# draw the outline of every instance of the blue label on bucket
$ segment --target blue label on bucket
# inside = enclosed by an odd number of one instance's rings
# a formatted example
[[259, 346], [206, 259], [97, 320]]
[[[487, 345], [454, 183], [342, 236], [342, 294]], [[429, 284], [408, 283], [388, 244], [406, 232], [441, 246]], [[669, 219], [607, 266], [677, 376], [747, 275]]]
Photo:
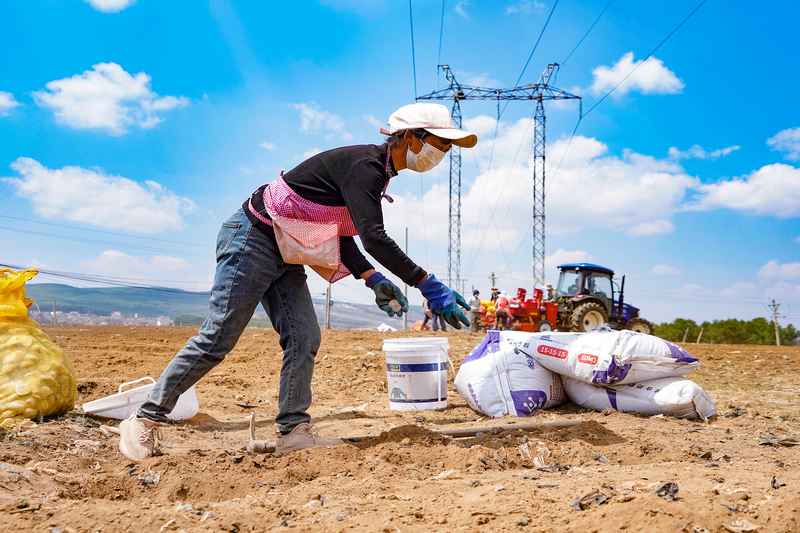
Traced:
[[450, 367], [448, 362], [441, 362], [439, 363], [429, 363], [409, 364], [387, 363], [386, 367], [388, 372], [430, 372], [442, 370], [446, 370]]

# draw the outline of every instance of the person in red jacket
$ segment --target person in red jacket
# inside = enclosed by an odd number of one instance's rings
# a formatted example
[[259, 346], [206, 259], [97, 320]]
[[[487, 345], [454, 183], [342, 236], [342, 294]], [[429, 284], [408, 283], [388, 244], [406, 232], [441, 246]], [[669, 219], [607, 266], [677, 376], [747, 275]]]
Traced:
[[470, 324], [463, 311], [470, 309], [463, 297], [412, 261], [385, 232], [381, 202], [392, 178], [405, 169], [424, 173], [438, 165], [453, 145], [471, 149], [477, 142], [477, 135], [454, 127], [448, 110], [440, 104], [420, 103], [402, 106], [389, 117], [388, 128], [380, 130], [389, 137], [384, 144], [347, 146], [316, 154], [270, 183], [259, 187], [233, 216], [223, 223], [216, 242], [217, 266], [206, 319], [199, 332], [171, 360], [139, 411], [120, 424], [120, 452], [136, 461], [158, 453], [159, 425], [165, 422], [180, 396], [230, 353], [260, 302], [267, 312], [283, 350], [283, 362], [280, 375], [276, 453], [281, 454], [304, 448], [337, 444], [340, 440], [320, 437], [312, 431], [308, 411], [311, 401], [311, 380], [321, 335], [306, 280], [305, 264], [332, 283], [352, 274], [374, 292], [376, 304], [390, 316], [400, 316], [409, 310], [403, 291], [373, 267], [353, 239], [358, 235], [367, 253], [408, 285], [417, 287], [429, 304], [432, 313], [457, 328]]

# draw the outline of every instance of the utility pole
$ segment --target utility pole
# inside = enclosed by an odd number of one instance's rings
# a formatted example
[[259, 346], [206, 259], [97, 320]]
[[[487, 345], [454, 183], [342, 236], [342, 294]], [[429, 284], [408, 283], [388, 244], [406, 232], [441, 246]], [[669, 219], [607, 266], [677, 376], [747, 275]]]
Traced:
[[490, 275], [490, 282], [491, 284], [490, 289], [495, 288], [496, 286], [496, 275], [493, 271]]
[[325, 325], [326, 329], [331, 329], [331, 283], [328, 283], [326, 290], [325, 297]]
[[55, 299], [52, 303], [53, 305], [52, 318], [52, 322], [54, 325], [58, 325], [57, 312], [57, 305]]
[[772, 315], [772, 320], [774, 327], [775, 338], [775, 342], [776, 346], [781, 346], [780, 335], [780, 329], [778, 321], [780, 305], [773, 298], [768, 306], [771, 311]]
[[[551, 100], [567, 100], [574, 99], [582, 102], [581, 97], [570, 93], [550, 85], [550, 81], [560, 66], [556, 63], [550, 63], [543, 72], [538, 82], [506, 89], [471, 86], [459, 83], [449, 65], [438, 65], [438, 69], [444, 72], [448, 87], [417, 97], [417, 100], [433, 100], [452, 101], [452, 114], [455, 127], [461, 128], [462, 119], [460, 102], [467, 100], [498, 101], [498, 124], [500, 119], [499, 101], [535, 100], [533, 148], [533, 204], [532, 233], [533, 241], [532, 254], [533, 262], [532, 269], [534, 286], [544, 285], [545, 231], [545, 116], [543, 102]], [[448, 285], [462, 287], [461, 270], [461, 157], [460, 148], [454, 146], [450, 151], [449, 220], [448, 273]]]
[[[405, 230], [405, 252], [408, 256], [408, 237], [409, 235], [408, 228], [406, 225]], [[403, 329], [408, 331], [408, 311], [403, 316]], [[408, 285], [404, 283], [404, 296], [408, 302]], [[410, 306], [409, 309], [410, 311]]]

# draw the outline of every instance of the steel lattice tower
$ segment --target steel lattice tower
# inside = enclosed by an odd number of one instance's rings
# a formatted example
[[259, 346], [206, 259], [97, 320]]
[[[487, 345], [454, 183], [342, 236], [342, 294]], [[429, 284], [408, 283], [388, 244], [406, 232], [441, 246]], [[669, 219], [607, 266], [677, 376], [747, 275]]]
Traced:
[[[418, 97], [417, 100], [452, 100], [452, 116], [456, 127], [462, 127], [461, 100], [485, 100], [506, 101], [531, 100], [537, 101], [534, 116], [533, 153], [533, 210], [532, 214], [533, 260], [533, 285], [543, 285], [545, 280], [544, 260], [545, 256], [545, 152], [546, 146], [544, 101], [577, 99], [581, 104], [581, 97], [562, 90], [550, 85], [550, 79], [557, 72], [559, 64], [553, 63], [548, 65], [538, 82], [507, 89], [489, 88], [463, 85], [458, 82], [449, 65], [438, 65], [444, 73], [449, 86]], [[448, 283], [462, 289], [461, 268], [461, 155], [460, 148], [454, 147], [450, 152]]]
[[545, 186], [545, 164], [546, 160], [545, 153], [546, 142], [545, 127], [546, 119], [542, 100], [537, 100], [534, 116], [533, 137], [532, 149], [533, 153], [532, 198], [532, 270], [534, 285], [545, 285], [545, 199], [546, 195]]
[[[460, 147], [453, 146], [450, 151], [449, 188], [449, 235], [448, 258], [448, 285], [457, 287], [460, 292], [464, 293], [463, 282], [461, 275], [461, 173], [462, 160]], [[458, 128], [462, 128], [462, 116], [460, 103], [459, 99], [454, 99], [451, 112], [454, 124]]]

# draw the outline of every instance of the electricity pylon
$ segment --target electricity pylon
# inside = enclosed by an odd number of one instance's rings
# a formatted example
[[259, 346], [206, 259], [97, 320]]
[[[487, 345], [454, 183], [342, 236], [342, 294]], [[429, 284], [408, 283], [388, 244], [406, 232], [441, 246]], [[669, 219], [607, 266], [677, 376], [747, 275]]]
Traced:
[[[439, 65], [438, 68], [443, 71], [449, 86], [417, 97], [417, 100], [452, 100], [452, 114], [455, 127], [462, 128], [461, 100], [493, 100], [498, 102], [498, 122], [500, 117], [499, 101], [507, 101], [532, 100], [536, 102], [534, 117], [533, 150], [533, 190], [532, 233], [533, 241], [532, 258], [533, 262], [532, 269], [534, 285], [543, 285], [545, 280], [544, 260], [545, 256], [545, 123], [544, 101], [577, 99], [581, 103], [581, 97], [550, 85], [550, 80], [560, 67], [557, 63], [547, 65], [538, 82], [506, 89], [471, 86], [459, 83], [449, 65]], [[454, 146], [450, 151], [448, 282], [460, 288], [462, 284], [461, 271], [461, 155], [460, 148]]]

